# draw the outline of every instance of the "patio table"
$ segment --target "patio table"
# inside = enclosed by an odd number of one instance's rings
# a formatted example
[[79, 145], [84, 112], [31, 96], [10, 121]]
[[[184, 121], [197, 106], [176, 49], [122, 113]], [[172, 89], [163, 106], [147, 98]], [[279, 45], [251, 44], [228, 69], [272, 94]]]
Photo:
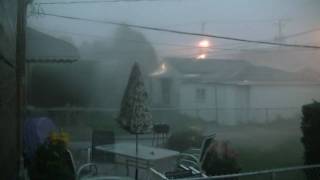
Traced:
[[141, 163], [141, 161], [146, 162], [145, 165], [146, 165], [146, 169], [148, 169], [152, 166], [153, 166], [154, 162], [179, 155], [179, 152], [177, 151], [161, 148], [155, 147], [151, 147], [139, 144], [139, 150], [137, 155], [136, 152], [136, 144], [134, 143], [118, 143], [114, 144], [97, 146], [96, 149], [106, 152], [113, 153], [122, 157], [126, 158], [127, 173], [128, 175], [128, 166], [129, 161], [134, 162], [135, 162], [137, 157], [139, 163]]

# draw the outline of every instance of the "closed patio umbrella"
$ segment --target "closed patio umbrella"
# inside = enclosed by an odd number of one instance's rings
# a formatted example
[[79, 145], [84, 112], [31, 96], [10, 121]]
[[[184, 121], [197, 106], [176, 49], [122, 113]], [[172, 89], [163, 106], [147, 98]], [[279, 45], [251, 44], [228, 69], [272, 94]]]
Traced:
[[[124, 95], [122, 99], [120, 112], [119, 116], [117, 120], [120, 126], [132, 134], [136, 134], [136, 156], [138, 157], [138, 135], [151, 132], [153, 125], [151, 118], [151, 115], [148, 108], [147, 104], [147, 100], [148, 96], [146, 91], [141, 73], [138, 63], [134, 63], [128, 82], [127, 86], [125, 90]], [[138, 179], [138, 168], [137, 164], [138, 160], [136, 157], [136, 171], [135, 178]]]

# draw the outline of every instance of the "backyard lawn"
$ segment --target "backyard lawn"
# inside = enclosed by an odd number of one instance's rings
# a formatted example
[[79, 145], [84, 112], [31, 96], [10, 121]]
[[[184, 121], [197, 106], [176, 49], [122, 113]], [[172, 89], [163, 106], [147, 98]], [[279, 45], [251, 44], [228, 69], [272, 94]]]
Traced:
[[216, 127], [208, 128], [208, 131], [216, 132], [218, 140], [228, 140], [233, 148], [238, 152], [238, 157], [239, 163], [243, 172], [250, 171], [284, 167], [300, 165], [303, 165], [303, 147], [300, 141], [301, 136], [300, 125], [300, 120], [284, 120], [262, 125], [243, 125], [235, 127]]

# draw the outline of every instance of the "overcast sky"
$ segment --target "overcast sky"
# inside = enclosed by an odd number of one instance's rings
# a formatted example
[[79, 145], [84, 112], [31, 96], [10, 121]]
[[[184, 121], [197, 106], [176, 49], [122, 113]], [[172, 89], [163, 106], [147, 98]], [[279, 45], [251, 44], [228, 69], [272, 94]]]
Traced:
[[[289, 35], [315, 28], [319, 28], [319, 14], [320, 4], [319, 0], [159, 0], [155, 1], [117, 2], [84, 4], [54, 5], [42, 5], [43, 12], [102, 20], [108, 20], [133, 24], [160, 27], [184, 31], [195, 32], [201, 32], [201, 24], [205, 23], [204, 33], [257, 40], [268, 40], [272, 41], [277, 34], [278, 30], [278, 21], [283, 19], [283, 31], [284, 35]], [[93, 23], [42, 16], [40, 17], [29, 17], [29, 24], [45, 32], [53, 33], [57, 36], [70, 36], [77, 45], [85, 41], [92, 41], [98, 39], [102, 36], [111, 37], [115, 26], [111, 25], [105, 25]], [[195, 45], [203, 38], [159, 32], [155, 32], [143, 30], [142, 32], [146, 35], [151, 42], [159, 42], [180, 44]], [[320, 43], [320, 38], [319, 33], [311, 33], [311, 34], [288, 40], [290, 42], [309, 44]], [[188, 53], [180, 47], [164, 46], [155, 46], [160, 56], [163, 56], [178, 53]], [[236, 42], [212, 39], [214, 46], [220, 48], [231, 48], [236, 47], [240, 44]], [[251, 44], [244, 47], [255, 47]], [[48, 0], [43, 0], [40, 2], [51, 2]], [[66, 32], [78, 33], [80, 34], [71, 34]]]

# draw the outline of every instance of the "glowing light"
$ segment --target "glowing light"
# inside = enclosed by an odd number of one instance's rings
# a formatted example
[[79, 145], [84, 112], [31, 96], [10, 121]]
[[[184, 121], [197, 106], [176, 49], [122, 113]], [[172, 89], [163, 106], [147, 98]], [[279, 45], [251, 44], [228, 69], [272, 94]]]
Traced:
[[166, 64], [164, 63], [162, 64], [161, 65], [161, 69], [162, 71], [166, 71]]
[[197, 59], [204, 59], [208, 56], [205, 54], [201, 54], [197, 56]]
[[160, 75], [166, 73], [167, 71], [167, 67], [165, 63], [162, 63], [158, 69], [158, 70], [152, 73], [151, 75], [154, 76]]
[[210, 42], [207, 40], [202, 40], [198, 43], [198, 47], [202, 48], [206, 48], [210, 47]]

